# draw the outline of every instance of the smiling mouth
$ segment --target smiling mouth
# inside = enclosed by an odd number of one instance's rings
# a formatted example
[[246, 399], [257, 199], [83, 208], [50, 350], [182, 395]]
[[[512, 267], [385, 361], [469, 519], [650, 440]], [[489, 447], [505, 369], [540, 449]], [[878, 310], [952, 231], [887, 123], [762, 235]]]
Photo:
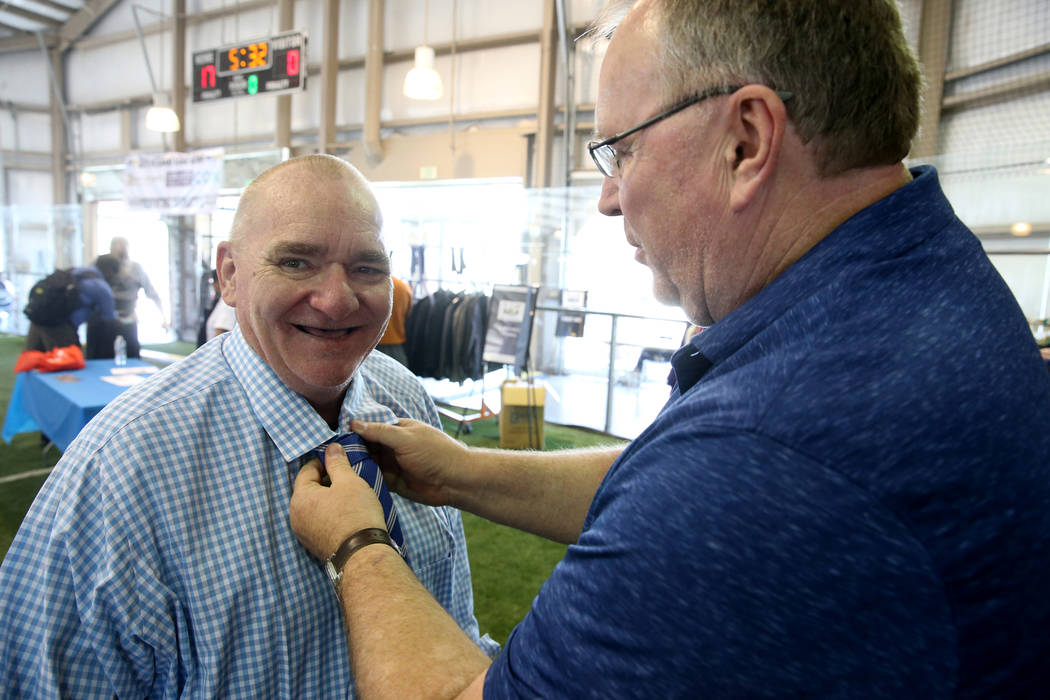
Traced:
[[292, 324], [299, 330], [304, 333], [321, 338], [338, 338], [346, 336], [357, 330], [357, 327], [330, 329], [308, 326], [304, 325]]

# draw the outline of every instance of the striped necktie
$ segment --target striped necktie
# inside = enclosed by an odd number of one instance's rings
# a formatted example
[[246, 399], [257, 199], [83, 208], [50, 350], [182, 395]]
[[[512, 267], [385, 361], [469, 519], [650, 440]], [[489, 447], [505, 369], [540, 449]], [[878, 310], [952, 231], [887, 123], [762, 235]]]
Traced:
[[386, 519], [386, 528], [391, 538], [407, 557], [407, 552], [395, 505], [377, 464], [371, 459], [361, 438], [355, 433], [343, 433], [314, 449], [314, 453], [324, 462], [324, 449], [329, 442], [337, 442], [343, 446], [353, 470], [372, 487], [382, 506]]

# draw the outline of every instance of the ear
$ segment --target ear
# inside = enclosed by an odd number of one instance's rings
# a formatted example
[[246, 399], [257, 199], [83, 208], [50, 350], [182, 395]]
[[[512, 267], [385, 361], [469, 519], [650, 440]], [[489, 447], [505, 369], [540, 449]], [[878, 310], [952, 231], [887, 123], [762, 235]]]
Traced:
[[731, 129], [735, 140], [735, 147], [732, 157], [733, 183], [730, 198], [730, 205], [733, 212], [741, 211], [751, 204], [762, 189], [773, 177], [787, 126], [787, 115], [784, 103], [772, 89], [760, 85], [748, 85], [732, 95]]
[[228, 241], [224, 241], [219, 244], [217, 249], [216, 272], [223, 301], [231, 307], [236, 307], [236, 285], [235, 281], [236, 263], [233, 255], [232, 244]]

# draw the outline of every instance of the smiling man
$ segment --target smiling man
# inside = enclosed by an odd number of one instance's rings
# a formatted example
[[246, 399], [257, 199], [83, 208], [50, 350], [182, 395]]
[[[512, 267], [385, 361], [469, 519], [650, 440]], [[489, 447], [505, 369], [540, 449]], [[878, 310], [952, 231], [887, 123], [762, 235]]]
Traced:
[[[44, 485], [0, 567], [0, 688], [14, 697], [347, 697], [353, 683], [339, 608], [328, 575], [295, 541], [286, 516], [294, 476], [313, 450], [347, 429], [352, 418], [388, 422], [410, 417], [437, 425], [435, 409], [415, 378], [397, 362], [373, 350], [386, 325], [391, 303], [391, 283], [378, 206], [361, 174], [343, 161], [327, 156], [308, 156], [283, 163], [260, 175], [242, 195], [230, 240], [219, 245], [218, 268], [224, 298], [237, 311], [237, 327], [201, 347], [191, 356], [125, 392], [83, 430]], [[409, 567], [485, 657], [497, 646], [479, 633], [473, 614], [472, 589], [459, 512], [451, 508], [422, 506], [395, 498]]]
[[261, 175], [244, 193], [229, 240], [218, 245], [217, 269], [224, 300], [234, 308], [245, 341], [291, 390], [304, 396], [331, 426], [335, 427], [342, 399], [356, 370], [378, 343], [390, 316], [392, 288], [389, 261], [381, 236], [381, 217], [378, 205], [363, 179], [344, 162], [319, 156], [279, 166]]

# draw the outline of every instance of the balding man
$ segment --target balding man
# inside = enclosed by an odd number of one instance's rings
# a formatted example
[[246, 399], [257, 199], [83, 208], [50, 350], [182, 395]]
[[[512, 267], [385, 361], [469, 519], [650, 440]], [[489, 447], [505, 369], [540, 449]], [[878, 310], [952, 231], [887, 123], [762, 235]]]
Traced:
[[[281, 163], [256, 178], [242, 196], [229, 241], [219, 244], [218, 269], [223, 298], [236, 310], [237, 326], [171, 367], [124, 393], [87, 426], [63, 457], [35, 501], [0, 569], [0, 687], [14, 697], [181, 697], [330, 698], [352, 696], [352, 675], [336, 597], [324, 569], [295, 541], [286, 518], [293, 479], [311, 451], [347, 430], [352, 419], [388, 422], [407, 417], [438, 425], [435, 409], [416, 379], [398, 363], [373, 349], [383, 333], [391, 306], [391, 281], [377, 203], [362, 176], [346, 163], [329, 156], [309, 156]], [[395, 498], [409, 564], [417, 579], [487, 657], [497, 646], [478, 633], [461, 521], [456, 509], [423, 506]]]
[[[360, 426], [359, 433], [394, 453], [386, 468], [400, 492], [431, 504], [453, 503], [492, 519], [570, 543], [567, 552], [492, 665], [427, 597], [390, 547], [365, 546], [344, 562], [341, 593], [360, 685], [368, 697], [421, 697], [435, 687], [445, 696], [508, 698], [1049, 697], [1050, 642], [1050, 381], [1021, 311], [974, 236], [955, 217], [930, 167], [909, 170], [902, 162], [919, 121], [920, 76], [892, 0], [639, 0], [615, 31], [602, 65], [591, 154], [605, 178], [598, 209], [621, 219], [637, 260], [651, 268], [656, 298], [681, 306], [694, 323], [708, 327], [674, 356], [675, 389], [659, 417], [621, 453], [518, 454], [470, 450], [419, 424]], [[318, 461], [303, 468], [292, 501], [292, 527], [315, 556], [328, 556], [346, 536], [380, 522], [373, 498], [337, 457], [329, 459], [327, 487]], [[396, 610], [397, 625], [375, 612]]]

